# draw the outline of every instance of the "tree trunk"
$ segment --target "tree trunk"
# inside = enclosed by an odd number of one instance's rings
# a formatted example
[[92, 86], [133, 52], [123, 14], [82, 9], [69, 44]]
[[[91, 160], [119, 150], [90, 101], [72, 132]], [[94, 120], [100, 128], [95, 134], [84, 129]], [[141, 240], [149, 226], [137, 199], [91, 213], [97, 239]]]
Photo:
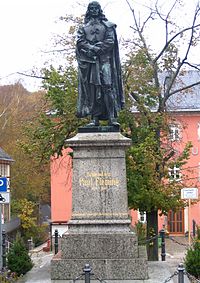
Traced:
[[[147, 239], [149, 239], [157, 235], [158, 235], [158, 211], [152, 210], [151, 212], [147, 212], [146, 216], [147, 218]], [[148, 260], [151, 261], [158, 261], [159, 257], [158, 256], [158, 237], [157, 237], [151, 241], [148, 241], [147, 244], [147, 250]]]

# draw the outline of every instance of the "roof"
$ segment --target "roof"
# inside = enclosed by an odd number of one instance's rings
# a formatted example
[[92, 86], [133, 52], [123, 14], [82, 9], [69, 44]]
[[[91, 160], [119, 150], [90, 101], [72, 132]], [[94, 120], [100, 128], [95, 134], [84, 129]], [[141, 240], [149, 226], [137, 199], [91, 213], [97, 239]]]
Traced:
[[[186, 90], [175, 94], [174, 94], [168, 99], [166, 104], [167, 108], [168, 111], [173, 112], [200, 112], [200, 84]], [[177, 78], [175, 86], [172, 90], [174, 91], [193, 84], [200, 82], [200, 72], [196, 70], [188, 70], [188, 71], [181, 75]], [[167, 78], [170, 76], [165, 73], [162, 73], [159, 78], [161, 86], [164, 86], [164, 82], [167, 82]], [[135, 104], [132, 108], [132, 112], [138, 112], [136, 107]], [[151, 108], [153, 112], [158, 110], [156, 106], [155, 106]]]
[[20, 217], [17, 217], [10, 220], [10, 221], [3, 224], [2, 225], [2, 230], [5, 230], [6, 233], [10, 233], [14, 231], [20, 227], [21, 223], [20, 219], [18, 218]]
[[0, 146], [0, 161], [4, 161], [13, 162], [14, 161]]
[[[169, 112], [170, 111], [175, 111], [179, 112], [188, 111], [192, 111], [192, 112], [200, 110], [200, 84], [191, 88], [186, 91], [177, 93], [173, 95], [169, 98], [167, 104]], [[195, 70], [190, 70], [186, 72], [185, 71], [184, 75], [178, 77], [179, 81], [178, 81], [174, 90], [193, 84], [197, 82], [200, 82], [200, 72], [199, 72]]]

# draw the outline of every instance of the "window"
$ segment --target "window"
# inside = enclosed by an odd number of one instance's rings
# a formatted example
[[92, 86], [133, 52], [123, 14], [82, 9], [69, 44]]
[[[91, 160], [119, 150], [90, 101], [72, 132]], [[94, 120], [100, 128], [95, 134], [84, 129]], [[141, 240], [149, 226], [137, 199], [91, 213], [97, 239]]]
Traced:
[[1, 164], [0, 165], [0, 176], [5, 177], [9, 176], [9, 165], [4, 163], [3, 163]]
[[200, 163], [198, 163], [198, 180], [200, 183]]
[[181, 175], [180, 168], [175, 165], [174, 166], [173, 168], [169, 168], [169, 176], [171, 181], [179, 181], [181, 179]]
[[197, 131], [198, 141], [200, 141], [200, 121], [197, 126]]
[[143, 223], [146, 223], [146, 212], [143, 212], [138, 210], [138, 220]]
[[180, 140], [180, 127], [178, 125], [172, 124], [170, 125], [169, 126], [169, 140], [174, 141]]

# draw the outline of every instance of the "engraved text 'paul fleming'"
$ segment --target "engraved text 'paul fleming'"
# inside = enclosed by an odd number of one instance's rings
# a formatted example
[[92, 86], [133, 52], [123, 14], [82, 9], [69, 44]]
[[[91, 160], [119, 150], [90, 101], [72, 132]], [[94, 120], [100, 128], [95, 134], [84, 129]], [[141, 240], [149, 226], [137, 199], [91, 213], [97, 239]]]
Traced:
[[106, 188], [116, 186], [116, 187], [119, 186], [119, 182], [120, 183], [118, 178], [113, 178], [109, 172], [102, 172], [98, 173], [94, 172], [88, 172], [86, 176], [84, 177], [79, 178], [79, 185], [85, 187], [92, 188], [90, 189], [95, 189], [99, 187], [104, 187]]

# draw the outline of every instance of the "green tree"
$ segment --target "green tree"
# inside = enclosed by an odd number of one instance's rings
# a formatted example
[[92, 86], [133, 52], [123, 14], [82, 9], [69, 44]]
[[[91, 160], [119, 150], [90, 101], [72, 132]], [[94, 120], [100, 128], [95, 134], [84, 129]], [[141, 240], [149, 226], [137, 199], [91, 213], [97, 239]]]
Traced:
[[15, 241], [11, 247], [8, 253], [7, 258], [8, 267], [12, 272], [16, 272], [18, 276], [19, 276], [28, 272], [33, 266], [33, 264], [26, 248], [21, 237], [18, 234]]
[[25, 132], [24, 132], [27, 138], [26, 142], [22, 143], [21, 144], [25, 152], [29, 154], [39, 164], [49, 163], [50, 157], [55, 154], [62, 154], [62, 150], [65, 145], [65, 140], [74, 135], [77, 129], [81, 124], [83, 122], [76, 118], [77, 81], [77, 75], [75, 67], [69, 65], [66, 69], [61, 66], [57, 69], [52, 66], [43, 70], [46, 78], [43, 81], [44, 88], [46, 89], [45, 98], [45, 106], [43, 110], [34, 121], [26, 125]]
[[55, 40], [56, 49], [54, 50], [54, 54], [60, 53], [64, 54], [63, 66], [55, 67], [52, 65], [41, 70], [41, 76], [43, 79], [43, 86], [45, 90], [45, 94], [44, 98], [45, 102], [42, 112], [38, 115], [36, 119], [27, 125], [24, 133], [27, 139], [22, 145], [26, 153], [28, 153], [41, 164], [46, 162], [48, 163], [51, 156], [55, 154], [62, 154], [62, 150], [65, 145], [65, 140], [75, 134], [79, 126], [83, 124], [84, 121], [76, 118], [76, 113], [77, 91], [78, 86], [77, 77], [77, 69], [75, 65], [75, 41], [76, 31], [78, 27], [77, 24], [82, 20], [69, 15], [60, 18], [65, 21], [68, 28], [68, 35], [56, 37]]
[[[174, 164], [181, 166], [189, 159], [190, 143], [179, 156], [173, 148], [173, 143], [169, 143], [167, 137], [169, 133], [169, 124], [173, 119], [168, 111], [170, 99], [176, 100], [180, 95], [185, 95], [194, 86], [200, 83], [197, 81], [186, 84], [182, 79], [187, 70], [186, 66], [197, 70], [198, 66], [188, 61], [189, 54], [198, 42], [197, 32], [199, 27], [198, 21], [199, 15], [199, 5], [196, 6], [191, 24], [187, 26], [181, 27], [173, 21], [173, 15], [179, 9], [183, 8], [178, 1], [173, 1], [168, 9], [163, 10], [160, 1], [156, 1], [154, 8], [147, 8], [148, 12], [143, 19], [141, 13], [137, 18], [137, 11], [130, 5], [131, 1], [127, 1], [133, 16], [133, 40], [127, 42], [126, 46], [129, 50], [124, 66], [124, 82], [128, 104], [121, 116], [121, 121], [124, 133], [132, 139], [133, 145], [128, 153], [127, 163], [129, 204], [131, 208], [139, 209], [147, 212], [147, 237], [150, 238], [158, 233], [158, 211], [165, 214], [170, 209], [176, 208], [183, 204], [180, 199], [180, 188], [183, 184], [175, 182], [167, 182], [168, 172], [168, 168]], [[150, 31], [153, 35], [152, 26], [152, 21], [161, 21], [157, 25], [163, 26], [162, 35], [164, 34], [164, 42], [159, 51], [155, 51], [148, 41], [148, 35]], [[158, 244], [156, 239], [152, 245], [148, 245], [148, 254], [149, 260], [158, 260]], [[184, 50], [181, 50], [181, 40], [183, 40]]]
[[200, 229], [198, 226], [197, 228], [197, 237], [194, 241], [192, 245], [187, 251], [186, 255], [185, 260], [186, 271], [197, 279], [200, 279]]

